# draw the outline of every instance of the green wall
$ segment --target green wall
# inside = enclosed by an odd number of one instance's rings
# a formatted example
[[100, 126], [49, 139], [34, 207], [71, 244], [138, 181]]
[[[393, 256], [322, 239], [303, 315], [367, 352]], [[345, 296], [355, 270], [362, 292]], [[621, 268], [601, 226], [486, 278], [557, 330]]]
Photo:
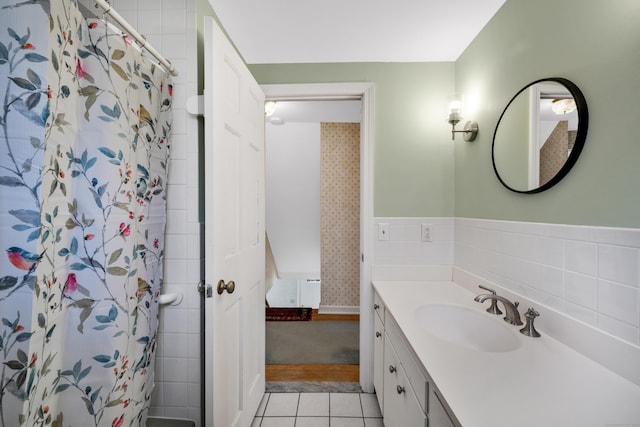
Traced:
[[419, 216], [454, 216], [454, 145], [450, 139], [449, 126], [446, 122], [446, 96], [454, 91], [454, 63], [345, 63], [339, 64], [288, 64], [248, 65], [259, 84], [358, 82], [371, 82], [375, 83], [374, 96], [374, 216], [414, 217]]
[[[508, 0], [456, 62], [456, 91], [474, 99], [474, 116], [479, 122], [481, 132], [475, 143], [455, 145], [455, 215], [459, 217], [485, 218], [507, 220], [628, 227], [640, 227], [640, 138], [636, 129], [640, 120], [640, 2], [636, 0]], [[578, 85], [586, 97], [590, 116], [589, 131], [584, 149], [577, 163], [564, 180], [548, 191], [532, 195], [524, 195], [508, 192], [495, 178], [491, 161], [491, 146], [494, 127], [503, 108], [517, 91], [531, 81], [554, 76], [567, 78]]]
[[[455, 63], [254, 64], [248, 66], [260, 84], [293, 83], [368, 82], [375, 83], [374, 170], [374, 215], [406, 217], [429, 216], [452, 216], [506, 220], [630, 227], [640, 227], [640, 138], [634, 128], [640, 119], [640, 0], [508, 0]], [[581, 88], [589, 105], [590, 123], [586, 144], [578, 162], [565, 179], [553, 188], [540, 194], [524, 195], [510, 192], [499, 183], [492, 168], [491, 149], [494, 128], [502, 110], [516, 92], [531, 81], [552, 76], [569, 78]], [[445, 98], [454, 92], [463, 92], [468, 102], [464, 118], [479, 120], [480, 132], [475, 142], [465, 143], [459, 135], [453, 144], [445, 118]]]

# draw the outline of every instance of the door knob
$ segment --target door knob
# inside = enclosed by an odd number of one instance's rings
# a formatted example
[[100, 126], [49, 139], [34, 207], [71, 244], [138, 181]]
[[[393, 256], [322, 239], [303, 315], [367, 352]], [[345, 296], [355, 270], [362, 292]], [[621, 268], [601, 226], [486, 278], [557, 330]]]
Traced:
[[235, 289], [235, 283], [234, 281], [230, 281], [227, 283], [224, 282], [224, 280], [219, 280], [217, 287], [217, 292], [220, 296], [225, 290], [230, 294], [233, 293]]

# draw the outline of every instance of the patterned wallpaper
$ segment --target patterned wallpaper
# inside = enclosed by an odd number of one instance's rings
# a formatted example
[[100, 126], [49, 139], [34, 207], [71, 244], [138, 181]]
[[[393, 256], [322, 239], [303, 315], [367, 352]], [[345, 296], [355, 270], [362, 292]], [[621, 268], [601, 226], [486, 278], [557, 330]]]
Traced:
[[360, 248], [360, 123], [321, 123], [321, 278], [322, 282], [321, 293], [321, 306], [359, 306], [360, 266], [359, 258]]
[[540, 151], [540, 186], [546, 183], [556, 175], [565, 163], [568, 157], [569, 147], [568, 121], [559, 121], [556, 127], [547, 139]]

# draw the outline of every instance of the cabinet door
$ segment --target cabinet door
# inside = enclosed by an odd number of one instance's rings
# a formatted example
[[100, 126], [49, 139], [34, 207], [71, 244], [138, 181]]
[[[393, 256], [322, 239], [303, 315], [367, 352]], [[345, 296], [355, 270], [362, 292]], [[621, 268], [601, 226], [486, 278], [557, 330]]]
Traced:
[[384, 374], [384, 342], [385, 338], [384, 329], [382, 322], [378, 316], [374, 316], [375, 321], [374, 326], [374, 387], [381, 412], [384, 414], [384, 406], [383, 402], [384, 398], [384, 390], [383, 386]]
[[385, 372], [384, 379], [384, 423], [385, 427], [427, 427], [427, 418], [417, 400], [395, 351], [388, 338], [385, 338], [384, 355]]

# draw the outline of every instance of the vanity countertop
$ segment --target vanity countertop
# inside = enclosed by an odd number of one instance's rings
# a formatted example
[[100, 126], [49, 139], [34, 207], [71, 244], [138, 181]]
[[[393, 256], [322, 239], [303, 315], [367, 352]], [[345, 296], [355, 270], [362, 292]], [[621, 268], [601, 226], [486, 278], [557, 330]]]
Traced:
[[[386, 308], [386, 313], [393, 316], [413, 350], [462, 426], [467, 427], [561, 426], [566, 427], [640, 427], [640, 387], [547, 335], [539, 328], [542, 338], [531, 338], [519, 333], [520, 326], [507, 325], [521, 341], [520, 347], [513, 351], [500, 353], [483, 352], [464, 348], [430, 335], [418, 324], [414, 312], [419, 307], [429, 304], [451, 304], [468, 307], [490, 316], [485, 310], [489, 305], [489, 301], [482, 304], [474, 302], [474, 294], [453, 282], [439, 281], [410, 282], [374, 281], [374, 287]], [[521, 315], [529, 307], [520, 307]]]

